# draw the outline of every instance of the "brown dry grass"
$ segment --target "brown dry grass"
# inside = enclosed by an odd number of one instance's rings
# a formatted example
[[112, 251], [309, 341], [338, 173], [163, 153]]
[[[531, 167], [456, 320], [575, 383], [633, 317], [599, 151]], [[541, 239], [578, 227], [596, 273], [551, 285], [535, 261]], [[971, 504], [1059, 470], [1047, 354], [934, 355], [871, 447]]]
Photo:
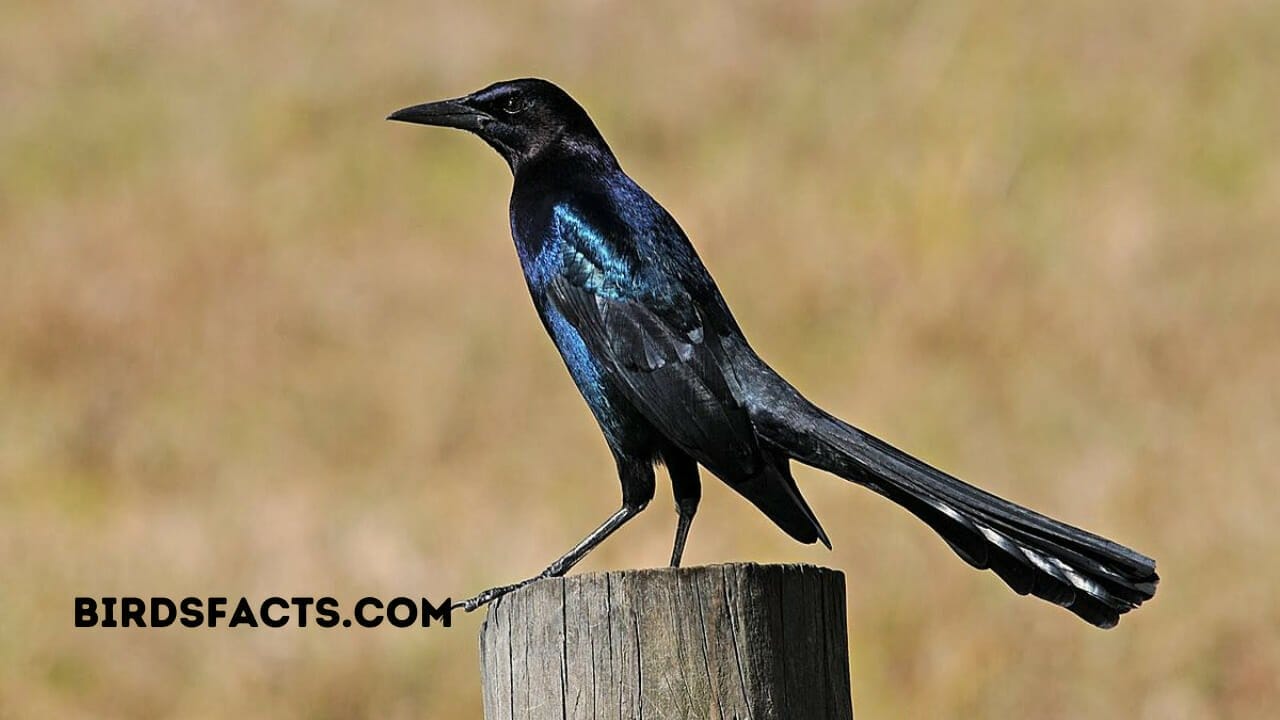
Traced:
[[[543, 10], [498, 4], [0, 3], [0, 598], [0, 717], [478, 717], [474, 616], [450, 630], [91, 631], [72, 628], [72, 595], [459, 594], [536, 570], [613, 508], [618, 494], [604, 446], [529, 308], [505, 227], [506, 168], [474, 139], [382, 123], [392, 108], [531, 73], [556, 79], [585, 101], [631, 172], [682, 220], [760, 351], [810, 395], [834, 411], [986, 487], [1127, 542], [1159, 558], [1164, 583], [1157, 600], [1106, 634], [966, 568], [922, 525], [871, 494], [805, 470], [799, 479], [835, 540], [835, 553], [795, 546], [735, 496], [711, 486], [687, 559], [696, 563], [744, 559], [822, 562], [848, 572], [855, 701], [861, 717], [1269, 717], [1280, 704], [1280, 535], [1275, 496], [1280, 453], [1280, 92], [1280, 15], [1273, 1], [954, 5], [949, 3], [744, 3], [731, 10], [581, 1]], [[674, 517], [661, 502], [585, 564], [592, 570], [663, 562]]]

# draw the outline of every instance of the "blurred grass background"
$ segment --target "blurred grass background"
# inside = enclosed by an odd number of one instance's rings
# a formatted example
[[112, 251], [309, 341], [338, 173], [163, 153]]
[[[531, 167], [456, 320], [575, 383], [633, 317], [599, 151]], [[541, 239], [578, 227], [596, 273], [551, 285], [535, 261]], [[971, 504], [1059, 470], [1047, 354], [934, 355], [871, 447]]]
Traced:
[[[750, 559], [823, 563], [847, 572], [855, 707], [861, 717], [1271, 717], [1280, 703], [1280, 531], [1275, 494], [1280, 449], [1280, 6], [1273, 2], [997, 3], [742, 3], [726, 6], [579, 1], [542, 9], [498, 3], [0, 2], [0, 701], [0, 717], [479, 717], [476, 616], [458, 616], [454, 630], [75, 630], [73, 595], [214, 595], [459, 596], [537, 571], [615, 508], [619, 494], [606, 448], [531, 310], [507, 234], [507, 168], [472, 137], [383, 123], [387, 111], [527, 74], [559, 81], [591, 111], [627, 169], [683, 222], [761, 354], [826, 408], [980, 485], [1155, 555], [1165, 582], [1153, 603], [1104, 633], [967, 568], [924, 525], [872, 494], [802, 468], [796, 474], [835, 542], [835, 552], [796, 546], [739, 498], [711, 482], [686, 558], [691, 564]], [[663, 475], [659, 503], [584, 563], [587, 570], [662, 564], [674, 522]]]

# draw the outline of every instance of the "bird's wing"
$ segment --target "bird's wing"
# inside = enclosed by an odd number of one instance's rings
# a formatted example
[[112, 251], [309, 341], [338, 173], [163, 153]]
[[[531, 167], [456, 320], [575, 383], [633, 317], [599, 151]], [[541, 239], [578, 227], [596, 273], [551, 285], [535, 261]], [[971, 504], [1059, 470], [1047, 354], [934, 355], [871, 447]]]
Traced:
[[547, 298], [574, 328], [619, 389], [650, 422], [680, 448], [724, 479], [744, 478], [758, 472], [762, 458], [747, 411], [732, 392], [722, 372], [717, 338], [711, 337], [692, 303], [685, 297], [678, 310], [651, 299], [629, 298], [591, 288], [579, 280], [593, 276], [592, 272], [574, 272], [572, 267], [548, 283]]
[[642, 264], [631, 243], [615, 242], [623, 230], [564, 212], [556, 234], [561, 243], [556, 272], [544, 285], [545, 301], [574, 328], [615, 387], [665, 437], [753, 503], [791, 536], [802, 542], [831, 544], [791, 477], [785, 460], [761, 447], [753, 423], [734, 389], [738, 387], [714, 324], [708, 322], [681, 278], [668, 275], [672, 269]]

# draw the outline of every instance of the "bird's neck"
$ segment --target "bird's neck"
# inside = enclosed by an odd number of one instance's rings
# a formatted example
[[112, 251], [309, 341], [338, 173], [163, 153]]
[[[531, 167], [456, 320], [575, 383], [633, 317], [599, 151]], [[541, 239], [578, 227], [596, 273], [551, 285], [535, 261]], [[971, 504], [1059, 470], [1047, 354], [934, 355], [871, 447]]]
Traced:
[[526, 156], [515, 158], [510, 164], [516, 183], [520, 184], [522, 179], [546, 175], [585, 175], [615, 172], [621, 170], [612, 152], [602, 140], [577, 138], [562, 136]]

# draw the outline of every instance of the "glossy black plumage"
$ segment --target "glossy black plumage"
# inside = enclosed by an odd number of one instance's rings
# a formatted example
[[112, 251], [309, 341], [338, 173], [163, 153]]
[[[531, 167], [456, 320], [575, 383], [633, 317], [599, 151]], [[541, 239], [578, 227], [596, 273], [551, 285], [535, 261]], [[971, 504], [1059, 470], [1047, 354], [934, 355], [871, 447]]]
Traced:
[[[612, 449], [622, 485], [623, 505], [605, 523], [538, 576], [558, 576], [647, 505], [654, 493], [654, 463], [667, 464], [680, 519], [670, 564], [677, 565], [700, 497], [699, 464], [754, 504], [791, 537], [805, 543], [830, 541], [793, 481], [788, 464], [793, 458], [863, 485], [905, 507], [939, 533], [959, 556], [976, 567], [993, 569], [1011, 588], [1061, 604], [1096, 626], [1111, 627], [1121, 614], [1152, 597], [1158, 580], [1152, 560], [1125, 547], [1038, 514], [970, 486], [829, 415], [803, 397], [754, 353], [689, 241], [672, 217], [624, 173], [586, 112], [562, 90], [543, 80], [501, 82], [462, 98], [405, 108], [390, 119], [464, 129], [481, 137], [507, 161], [515, 176], [510, 205], [511, 231], [535, 308]], [[469, 611], [523, 583], [488, 590], [463, 604]]]

